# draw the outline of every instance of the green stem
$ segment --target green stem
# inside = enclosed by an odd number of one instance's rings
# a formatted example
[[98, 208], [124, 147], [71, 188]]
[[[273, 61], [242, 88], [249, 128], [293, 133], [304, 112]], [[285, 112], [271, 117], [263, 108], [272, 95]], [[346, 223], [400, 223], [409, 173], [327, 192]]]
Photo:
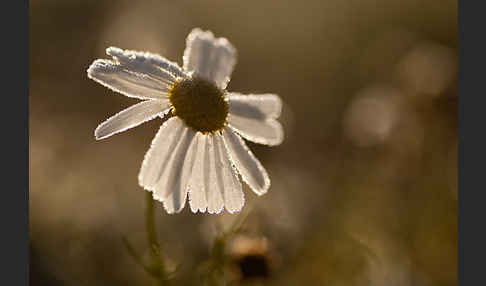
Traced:
[[147, 234], [147, 238], [150, 252], [151, 262], [151, 269], [153, 269], [153, 274], [157, 281], [157, 285], [169, 285], [165, 271], [165, 266], [162, 259], [161, 254], [161, 250], [160, 246], [158, 242], [157, 231], [155, 224], [155, 217], [154, 213], [155, 207], [154, 201], [151, 192], [146, 192], [146, 206], [145, 221]]

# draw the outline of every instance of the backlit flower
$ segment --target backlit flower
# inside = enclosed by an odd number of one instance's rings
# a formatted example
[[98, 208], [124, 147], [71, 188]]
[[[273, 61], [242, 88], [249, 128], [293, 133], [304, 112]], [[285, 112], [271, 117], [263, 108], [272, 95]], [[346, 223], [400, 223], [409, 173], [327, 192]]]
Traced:
[[106, 51], [114, 60], [97, 59], [88, 69], [88, 77], [119, 93], [143, 100], [113, 116], [98, 126], [95, 132], [96, 140], [102, 139], [136, 126], [151, 119], [168, 115], [169, 119], [161, 126], [145, 156], [139, 175], [139, 184], [153, 193], [154, 199], [161, 201], [169, 214], [182, 211], [188, 195], [191, 211], [218, 213], [225, 207], [229, 213], [240, 211], [244, 204], [244, 196], [238, 174], [256, 194], [261, 195], [267, 192], [270, 182], [267, 172], [246, 145], [241, 137], [260, 144], [277, 145], [283, 141], [283, 130], [277, 119], [280, 115], [282, 103], [278, 96], [273, 94], [253, 94], [247, 95], [225, 91], [236, 60], [236, 49], [224, 38], [215, 38], [211, 32], [194, 29], [188, 36], [183, 58], [183, 68], [159, 55], [110, 47]]

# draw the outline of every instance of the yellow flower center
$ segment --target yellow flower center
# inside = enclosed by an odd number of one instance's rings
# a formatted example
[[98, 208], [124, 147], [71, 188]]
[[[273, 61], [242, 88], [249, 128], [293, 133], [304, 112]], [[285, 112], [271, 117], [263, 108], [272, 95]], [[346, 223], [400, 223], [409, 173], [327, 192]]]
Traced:
[[169, 93], [169, 99], [173, 109], [173, 115], [177, 116], [184, 121], [184, 123], [195, 131], [199, 131], [203, 133], [213, 133], [222, 129], [225, 125], [229, 107], [224, 95], [224, 91], [220, 89], [212, 82], [198, 78], [187, 78], [175, 82]]

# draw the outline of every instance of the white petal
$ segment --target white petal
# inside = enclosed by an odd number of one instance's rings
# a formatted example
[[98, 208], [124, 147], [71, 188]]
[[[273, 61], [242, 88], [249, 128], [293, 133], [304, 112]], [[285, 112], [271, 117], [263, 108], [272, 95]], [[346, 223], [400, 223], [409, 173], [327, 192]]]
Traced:
[[230, 112], [235, 115], [256, 119], [273, 118], [275, 119], [279, 117], [281, 112], [282, 106], [282, 102], [279, 96], [275, 94], [252, 94], [246, 95], [232, 92], [228, 94], [229, 101], [230, 107]]
[[146, 189], [152, 191], [169, 162], [170, 156], [174, 151], [182, 137], [183, 132], [185, 128], [182, 121], [176, 117], [172, 117], [163, 123], [152, 142], [150, 148], [144, 158], [139, 175], [139, 184]]
[[162, 201], [163, 201], [164, 207], [168, 213], [180, 212], [183, 208], [185, 204], [187, 196], [187, 189], [188, 181], [192, 168], [192, 164], [194, 160], [194, 148], [193, 144], [195, 136], [195, 132], [190, 128], [184, 127], [185, 129], [181, 139], [173, 153], [168, 164], [161, 177], [154, 188], [153, 198]]
[[283, 140], [283, 129], [281, 125], [276, 119], [280, 115], [282, 104], [280, 98], [276, 95], [271, 94], [253, 95], [244, 95], [232, 92], [229, 96], [229, 107], [228, 124], [244, 138], [253, 142], [272, 146], [280, 144]]
[[228, 125], [246, 139], [253, 142], [266, 145], [273, 146], [281, 144], [283, 140], [283, 129], [280, 123], [273, 119], [269, 119], [264, 121], [246, 118], [229, 114], [228, 117]]
[[221, 89], [225, 89], [228, 82], [229, 82], [231, 74], [236, 63], [236, 50], [228, 40], [224, 38], [215, 38], [213, 34], [209, 31], [203, 31], [197, 27], [191, 31], [186, 40], [186, 47], [183, 58], [184, 64], [184, 70], [187, 72], [192, 72], [196, 75], [215, 82]]
[[216, 154], [217, 151], [215, 143], [215, 136], [212, 134], [207, 134], [207, 140], [205, 156], [205, 164], [206, 168], [209, 172], [209, 180], [205, 180], [205, 185], [206, 195], [208, 206], [208, 213], [220, 213], [223, 209], [224, 205], [223, 194], [223, 187], [220, 183], [222, 179], [219, 170], [221, 167], [220, 161], [217, 160], [218, 158]]
[[250, 150], [248, 148], [242, 138], [226, 126], [222, 132], [225, 146], [231, 160], [236, 167], [242, 178], [256, 194], [261, 195], [267, 192], [270, 185], [270, 180], [266, 171]]
[[207, 208], [207, 204], [205, 186], [205, 180], [209, 180], [209, 169], [205, 167], [205, 161], [207, 145], [207, 137], [201, 133], [198, 132], [196, 135], [197, 145], [196, 157], [194, 163], [191, 175], [189, 181], [189, 201], [191, 209], [195, 214], [199, 210], [201, 213], [205, 212]]
[[163, 99], [159, 100], [151, 100], [143, 101], [124, 110], [109, 118], [98, 126], [95, 131], [95, 138], [98, 140], [106, 138], [114, 134], [119, 133], [139, 125], [142, 123], [150, 120], [169, 111], [169, 103], [168, 99]]
[[182, 181], [182, 176], [185, 158], [186, 154], [195, 134], [190, 128], [184, 126], [182, 134], [180, 139], [173, 151], [169, 156], [166, 164], [160, 175], [157, 179], [153, 188], [154, 194], [154, 198], [163, 202], [167, 196], [174, 192], [185, 191], [187, 184], [187, 180]]
[[125, 66], [110, 60], [95, 60], [89, 68], [88, 71], [88, 77], [105, 86], [115, 91], [130, 97], [142, 99], [157, 99], [166, 98], [172, 84], [175, 79], [168, 73], [165, 79], [155, 77], [145, 74], [133, 71], [129, 69]]
[[223, 195], [224, 203], [225, 207], [229, 213], [237, 212], [241, 210], [244, 204], [244, 196], [241, 183], [239, 180], [237, 172], [234, 167], [231, 163], [229, 159], [228, 154], [224, 145], [223, 140], [221, 135], [218, 134], [214, 136], [214, 140], [216, 151], [216, 162], [219, 162], [219, 166], [215, 169], [219, 174], [218, 179], [220, 180], [217, 181], [221, 190], [223, 190]]
[[139, 71], [139, 72], [151, 74], [158, 74], [162, 71], [163, 72], [168, 72], [177, 78], [186, 76], [182, 70], [177, 63], [171, 61], [157, 54], [153, 54], [148, 52], [135, 51], [131, 50], [123, 50], [119, 48], [114, 47], [110, 47], [106, 49], [106, 53], [114, 58], [121, 63]]
[[186, 190], [179, 191], [175, 191], [170, 194], [164, 199], [159, 198], [159, 197], [154, 194], [154, 199], [163, 202], [164, 209], [166, 210], [168, 214], [172, 214], [180, 212], [184, 207], [186, 202], [187, 196], [187, 190]]

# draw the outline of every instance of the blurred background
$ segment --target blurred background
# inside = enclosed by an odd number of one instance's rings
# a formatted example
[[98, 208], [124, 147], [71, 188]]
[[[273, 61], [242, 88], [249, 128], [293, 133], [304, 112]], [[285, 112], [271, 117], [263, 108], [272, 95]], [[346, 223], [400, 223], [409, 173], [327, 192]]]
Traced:
[[[87, 78], [86, 69], [95, 59], [106, 58], [105, 49], [109, 46], [158, 53], [181, 64], [186, 36], [193, 27], [212, 30], [216, 36], [227, 37], [238, 49], [238, 60], [228, 89], [245, 93], [278, 93], [285, 103], [281, 119], [287, 137], [282, 145], [273, 148], [248, 144], [268, 171], [273, 185], [266, 195], [258, 197], [244, 186], [247, 202], [241, 215], [193, 215], [187, 206], [180, 215], [167, 215], [160, 204], [156, 202], [155, 217], [161, 252], [167, 269], [177, 269], [171, 285], [201, 285], [209, 263], [221, 258], [219, 285], [419, 285], [457, 285], [457, 0], [387, 0], [231, 1], [215, 0], [193, 1], [30, 0], [30, 279], [32, 285], [153, 285], [157, 283], [131, 256], [123, 242], [124, 237], [143, 260], [149, 257], [145, 225], [145, 192], [138, 184], [137, 177], [144, 155], [161, 123], [160, 118], [96, 143], [93, 133], [99, 122], [138, 101], [115, 93]], [[221, 235], [242, 216], [246, 218], [238, 232], [221, 240]]]

